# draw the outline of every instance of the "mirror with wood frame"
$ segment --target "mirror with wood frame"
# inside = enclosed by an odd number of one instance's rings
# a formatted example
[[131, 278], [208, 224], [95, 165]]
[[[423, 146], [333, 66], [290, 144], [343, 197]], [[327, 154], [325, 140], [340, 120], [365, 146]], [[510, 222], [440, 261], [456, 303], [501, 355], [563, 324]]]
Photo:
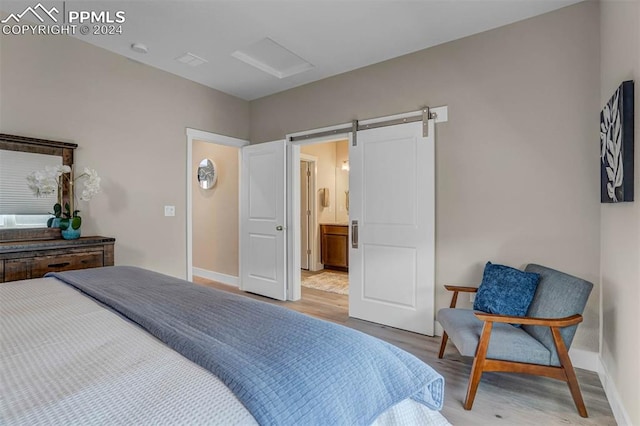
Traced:
[[[46, 228], [46, 218], [43, 223], [29, 224], [29, 214], [13, 210], [18, 198], [24, 199], [25, 195], [31, 196], [36, 204], [36, 196], [31, 193], [27, 185], [26, 176], [16, 176], [10, 171], [11, 167], [2, 167], [3, 171], [0, 172], [0, 208], [0, 242], [47, 239], [56, 239], [61, 237], [59, 228]], [[0, 164], [3, 160], [9, 164], [15, 165], [19, 163], [21, 170], [38, 171], [43, 162], [51, 161], [58, 164], [72, 166], [74, 153], [78, 144], [4, 134], [0, 134]], [[68, 183], [64, 180], [62, 189], [63, 201], [69, 192]], [[56, 202], [56, 197], [52, 197], [49, 210], [42, 211], [39, 216], [46, 216]], [[20, 185], [24, 179], [24, 186]], [[61, 158], [49, 158], [49, 156]], [[19, 206], [14, 209], [20, 210]]]

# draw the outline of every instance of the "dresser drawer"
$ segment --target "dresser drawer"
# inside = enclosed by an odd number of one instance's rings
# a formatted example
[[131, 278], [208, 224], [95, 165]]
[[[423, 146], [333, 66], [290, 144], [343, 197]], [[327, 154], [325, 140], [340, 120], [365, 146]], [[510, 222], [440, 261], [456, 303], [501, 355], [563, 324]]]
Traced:
[[103, 259], [104, 255], [102, 251], [97, 251], [93, 252], [73, 253], [51, 256], [40, 256], [31, 258], [17, 259], [12, 259], [5, 261], [5, 281], [9, 281], [42, 277], [48, 272], [54, 272], [99, 267], [103, 266]]
[[65, 255], [49, 256], [35, 257], [33, 260], [32, 272], [42, 276], [47, 272], [53, 272], [69, 270], [81, 269], [99, 267], [103, 266], [103, 251], [96, 251], [94, 252], [74, 253]]
[[30, 278], [31, 273], [30, 272], [30, 259], [17, 259], [13, 260], [8, 260], [4, 261], [4, 282], [22, 280]]

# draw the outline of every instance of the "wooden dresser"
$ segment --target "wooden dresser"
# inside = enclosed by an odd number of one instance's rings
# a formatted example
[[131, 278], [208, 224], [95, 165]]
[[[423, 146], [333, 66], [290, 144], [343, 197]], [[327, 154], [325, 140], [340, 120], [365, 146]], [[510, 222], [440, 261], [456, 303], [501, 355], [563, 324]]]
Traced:
[[321, 246], [321, 261], [326, 269], [332, 269], [348, 271], [349, 261], [348, 255], [349, 253], [349, 230], [347, 225], [333, 224], [320, 224]]
[[114, 247], [115, 239], [101, 236], [90, 236], [72, 240], [59, 239], [0, 242], [0, 283], [12, 281], [42, 277], [48, 272], [56, 272], [70, 270], [91, 268], [114, 265]]

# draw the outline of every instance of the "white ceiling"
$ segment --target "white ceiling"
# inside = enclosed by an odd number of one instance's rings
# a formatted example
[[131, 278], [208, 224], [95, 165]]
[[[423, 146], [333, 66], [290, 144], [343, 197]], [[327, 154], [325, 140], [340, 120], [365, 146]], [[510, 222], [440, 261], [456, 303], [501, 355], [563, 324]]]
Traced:
[[[575, 3], [581, 0], [411, 0], [315, 0], [137, 1], [65, 1], [65, 10], [123, 10], [127, 19], [122, 25], [123, 35], [75, 35], [80, 39], [141, 62], [247, 100], [252, 100], [298, 86], [524, 19]], [[235, 52], [267, 37], [314, 65], [313, 69], [281, 79], [251, 66], [231, 55]], [[189, 52], [209, 61], [199, 67], [192, 67], [174, 60]], [[136, 53], [129, 48], [134, 41], [148, 46], [148, 54]], [[1, 8], [6, 12], [15, 12], [17, 5], [3, 0]], [[35, 5], [36, 1], [19, 4]], [[42, 1], [46, 5], [60, 3]]]

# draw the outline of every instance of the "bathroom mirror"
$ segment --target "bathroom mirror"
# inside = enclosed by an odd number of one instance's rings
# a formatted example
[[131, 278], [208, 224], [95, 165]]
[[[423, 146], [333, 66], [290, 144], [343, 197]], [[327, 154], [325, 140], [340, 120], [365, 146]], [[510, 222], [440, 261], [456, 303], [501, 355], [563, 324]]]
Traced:
[[198, 182], [200, 187], [204, 189], [211, 189], [216, 184], [217, 180], [217, 167], [215, 163], [210, 159], [206, 158], [201, 161], [198, 168], [197, 172], [197, 176]]

